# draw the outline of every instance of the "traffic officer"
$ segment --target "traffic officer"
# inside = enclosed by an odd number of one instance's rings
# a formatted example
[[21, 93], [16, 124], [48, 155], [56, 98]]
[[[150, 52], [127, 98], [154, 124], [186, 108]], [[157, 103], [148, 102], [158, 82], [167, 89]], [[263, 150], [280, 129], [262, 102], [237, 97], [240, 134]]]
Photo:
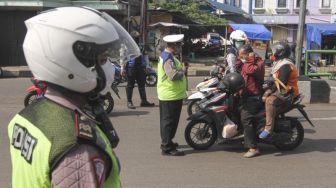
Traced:
[[183, 100], [186, 96], [186, 77], [185, 77], [187, 68], [182, 66], [184, 65], [174, 56], [180, 54], [182, 47], [184, 35], [182, 34], [175, 34], [163, 37], [163, 41], [167, 42], [167, 47], [163, 50], [159, 58], [158, 69], [158, 76], [157, 91], [159, 100], [160, 116], [161, 147], [162, 153], [164, 155], [177, 156], [183, 156], [185, 152], [177, 150], [178, 144], [172, 141], [176, 133], [182, 108]]
[[[135, 55], [140, 55], [140, 51], [133, 40], [118, 22], [107, 14], [90, 8], [70, 7], [63, 7], [44, 12], [25, 21], [27, 28], [27, 33], [24, 40], [23, 49], [27, 63], [35, 78], [46, 82], [48, 89], [45, 97], [26, 107], [13, 118], [9, 124], [8, 129], [12, 167], [12, 184], [13, 188], [78, 187], [121, 187], [119, 175], [119, 162], [112, 148], [116, 147], [119, 139], [99, 100], [99, 92], [107, 87], [103, 69], [100, 65], [107, 62], [107, 49], [112, 55], [119, 51], [120, 43], [127, 44], [129, 51]], [[88, 104], [92, 106], [92, 112], [83, 112], [84, 107]]]
[[[127, 102], [127, 107], [130, 109], [134, 109], [136, 108], [133, 104], [132, 100], [133, 90], [136, 81], [138, 85], [138, 89], [141, 100], [140, 106], [143, 107], [152, 107], [156, 104], [148, 102], [147, 99], [145, 87], [146, 77], [146, 69], [148, 61], [148, 57], [143, 51], [142, 55], [135, 58], [129, 60], [126, 58], [120, 58], [122, 59], [126, 59], [127, 61], [121, 63], [122, 69], [122, 75], [127, 75], [127, 84], [126, 88]], [[124, 52], [121, 54], [126, 54], [129, 52]]]

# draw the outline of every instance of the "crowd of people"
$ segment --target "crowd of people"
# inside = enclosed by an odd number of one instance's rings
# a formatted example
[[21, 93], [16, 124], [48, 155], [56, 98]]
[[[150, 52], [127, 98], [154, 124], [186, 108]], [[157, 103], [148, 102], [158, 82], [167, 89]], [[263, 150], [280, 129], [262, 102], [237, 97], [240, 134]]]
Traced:
[[[137, 81], [141, 100], [141, 106], [155, 106], [147, 100], [144, 84], [144, 74], [143, 70], [144, 54], [140, 50], [137, 44], [122, 26], [108, 14], [84, 7], [64, 7], [44, 12], [25, 21], [27, 28], [27, 33], [24, 41], [23, 48], [26, 60], [35, 78], [45, 81], [48, 86], [48, 90], [44, 98], [26, 107], [13, 118], [9, 124], [8, 131], [12, 164], [12, 187], [68, 187], [72, 186], [99, 187], [121, 187], [119, 175], [120, 167], [119, 161], [113, 150], [118, 144], [119, 138], [117, 133], [103, 109], [99, 93], [107, 87], [109, 82], [108, 74], [104, 65], [111, 54], [125, 54], [127, 58], [122, 66], [122, 74], [127, 74], [129, 79], [126, 87], [127, 99], [127, 108], [134, 109], [132, 94], [135, 81]], [[253, 157], [260, 154], [257, 145], [257, 136], [261, 139], [271, 139], [274, 122], [274, 117], [278, 107], [298, 96], [297, 77], [295, 67], [289, 59], [289, 48], [287, 44], [281, 43], [274, 45], [273, 54], [274, 66], [272, 70], [272, 74], [275, 84], [269, 88], [264, 96], [263, 88], [265, 68], [262, 60], [255, 55], [252, 48], [247, 42], [247, 38], [244, 32], [231, 33], [233, 45], [227, 57], [229, 64], [232, 83], [241, 90], [236, 94], [242, 98], [243, 104], [240, 113], [241, 121], [244, 127], [245, 145], [248, 149], [244, 157]], [[183, 101], [186, 96], [188, 66], [184, 65], [176, 56], [182, 52], [184, 34], [174, 34], [163, 37], [163, 41], [167, 44], [160, 56], [158, 66], [158, 77], [157, 90], [159, 102], [160, 118], [161, 150], [163, 156], [183, 156], [184, 152], [178, 149], [179, 144], [173, 141], [179, 122]], [[252, 121], [253, 116], [262, 108], [264, 99], [266, 110], [266, 126], [260, 135], [256, 135], [256, 131]], [[84, 106], [91, 106], [90, 112], [83, 111]]]

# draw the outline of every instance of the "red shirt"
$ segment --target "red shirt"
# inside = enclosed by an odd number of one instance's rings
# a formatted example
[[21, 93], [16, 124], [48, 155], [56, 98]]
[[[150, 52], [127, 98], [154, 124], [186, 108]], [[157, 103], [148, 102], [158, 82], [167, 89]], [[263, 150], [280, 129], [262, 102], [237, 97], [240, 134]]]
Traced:
[[264, 61], [260, 58], [258, 57], [254, 58], [252, 57], [248, 57], [247, 62], [242, 65], [241, 70], [240, 72], [245, 81], [245, 88], [240, 92], [241, 96], [246, 97], [262, 95], [263, 91], [262, 86], [264, 81], [265, 69]]

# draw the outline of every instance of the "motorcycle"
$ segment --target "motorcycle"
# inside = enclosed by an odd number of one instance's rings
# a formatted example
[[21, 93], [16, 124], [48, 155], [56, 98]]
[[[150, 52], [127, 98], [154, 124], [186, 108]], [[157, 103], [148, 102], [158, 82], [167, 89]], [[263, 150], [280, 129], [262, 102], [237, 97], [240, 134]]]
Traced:
[[[242, 143], [244, 138], [243, 135], [242, 125], [240, 124], [238, 114], [231, 111], [232, 107], [229, 99], [234, 96], [225, 90], [219, 89], [222, 91], [212, 97], [202, 99], [199, 105], [200, 111], [192, 115], [187, 119], [189, 122], [185, 129], [184, 135], [188, 145], [197, 150], [203, 150], [207, 149], [217, 142], [219, 144], [237, 142]], [[297, 117], [291, 117], [286, 115], [286, 113], [294, 109], [298, 110], [310, 124], [310, 125], [314, 127], [313, 123], [309, 119], [307, 114], [304, 109], [304, 105], [300, 104], [304, 96], [300, 95], [295, 101], [279, 111], [276, 116], [274, 131], [272, 139], [263, 140], [258, 138], [258, 142], [262, 142], [273, 145], [280, 150], [292, 150], [299, 146], [302, 142], [304, 137], [304, 129]], [[254, 122], [257, 126], [257, 136], [262, 131], [265, 124], [265, 112], [263, 111], [255, 116]], [[232, 125], [225, 123], [231, 119], [234, 122], [236, 129], [233, 131], [225, 128], [227, 126]], [[232, 133], [224, 132], [228, 130]], [[224, 137], [226, 133], [226, 137]]]
[[[120, 99], [119, 91], [118, 86], [121, 82], [122, 79], [120, 75], [120, 67], [119, 65], [119, 70], [117, 64], [112, 61], [109, 61], [114, 65], [115, 71], [114, 78], [115, 78], [112, 84], [111, 83], [111, 90], [105, 92], [101, 94], [101, 98], [103, 102], [103, 107], [106, 113], [110, 113], [113, 110], [114, 106], [114, 100], [111, 94], [112, 92], [110, 91], [112, 90], [117, 96]], [[25, 107], [36, 101], [38, 99], [43, 97], [47, 90], [47, 86], [45, 82], [43, 81], [38, 80], [34, 78], [31, 78], [31, 82], [33, 83], [33, 86], [30, 86], [27, 90], [28, 93], [25, 97], [24, 101], [24, 105]]]
[[147, 68], [146, 66], [146, 84], [148, 87], [152, 87], [156, 86], [157, 82], [157, 74], [155, 70], [152, 66], [148, 66]]
[[199, 111], [198, 103], [203, 99], [208, 96], [212, 94], [218, 89], [216, 88], [218, 85], [223, 76], [223, 74], [218, 72], [216, 73], [212, 73], [212, 78], [209, 79], [209, 78], [204, 79], [201, 83], [199, 83], [196, 87], [197, 92], [194, 93], [187, 98], [188, 102], [187, 111], [189, 116], [194, 113]]

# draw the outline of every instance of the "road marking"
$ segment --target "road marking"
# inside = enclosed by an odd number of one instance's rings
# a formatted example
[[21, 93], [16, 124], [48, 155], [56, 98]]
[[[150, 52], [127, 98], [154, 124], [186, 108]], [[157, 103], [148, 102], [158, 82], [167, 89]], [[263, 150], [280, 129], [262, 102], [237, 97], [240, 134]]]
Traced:
[[[323, 121], [324, 120], [328, 120], [326, 121], [331, 120], [336, 120], [336, 117], [328, 117], [324, 118], [308, 118], [313, 121], [317, 121], [322, 120]], [[305, 120], [305, 118], [301, 117], [303, 118], [298, 118], [301, 120]]]

